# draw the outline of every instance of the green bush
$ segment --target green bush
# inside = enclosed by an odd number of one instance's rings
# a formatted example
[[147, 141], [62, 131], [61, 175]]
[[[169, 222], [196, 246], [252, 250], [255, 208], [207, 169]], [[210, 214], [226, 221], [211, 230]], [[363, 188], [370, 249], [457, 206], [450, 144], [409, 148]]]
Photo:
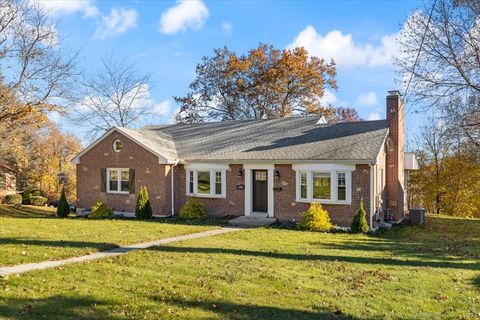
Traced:
[[100, 201], [98, 202], [91, 207], [92, 211], [87, 218], [92, 219], [104, 219], [109, 217], [113, 214], [113, 210], [107, 205]]
[[22, 204], [29, 205], [29, 204], [36, 205], [32, 203], [32, 197], [42, 197], [46, 198], [46, 193], [41, 190], [37, 189], [33, 189], [31, 190], [26, 190], [22, 192]]
[[207, 215], [207, 211], [205, 205], [198, 200], [193, 198], [189, 200], [188, 200], [186, 204], [181, 208], [179, 213], [179, 217], [184, 220], [201, 220], [205, 219]]
[[29, 190], [25, 190], [24, 192], [23, 190], [22, 197], [22, 204], [28, 205], [32, 202], [30, 202], [31, 192]]
[[37, 196], [46, 197], [46, 193], [43, 191], [39, 189], [33, 189], [35, 190], [31, 190], [30, 193], [31, 196]]
[[48, 199], [46, 197], [38, 196], [31, 196], [30, 199], [30, 204], [36, 206], [43, 206], [47, 203]]
[[4, 197], [4, 203], [14, 205], [21, 205], [22, 203], [22, 195], [20, 194], [9, 194]]
[[311, 203], [309, 209], [305, 212], [302, 213], [303, 218], [299, 226], [303, 229], [312, 231], [329, 232], [333, 226], [330, 219], [327, 211], [318, 203]]
[[70, 211], [70, 206], [66, 198], [65, 194], [65, 190], [62, 190], [61, 196], [57, 207], [57, 216], [60, 217], [66, 217], [69, 215]]
[[144, 186], [140, 188], [140, 190], [138, 196], [135, 210], [135, 214], [136, 218], [141, 219], [151, 219], [153, 214], [151, 205], [149, 199], [148, 191], [146, 187]]
[[363, 200], [362, 199], [360, 203], [360, 207], [357, 211], [353, 218], [351, 225], [351, 232], [354, 233], [367, 233], [369, 229], [369, 228], [366, 215], [363, 204]]

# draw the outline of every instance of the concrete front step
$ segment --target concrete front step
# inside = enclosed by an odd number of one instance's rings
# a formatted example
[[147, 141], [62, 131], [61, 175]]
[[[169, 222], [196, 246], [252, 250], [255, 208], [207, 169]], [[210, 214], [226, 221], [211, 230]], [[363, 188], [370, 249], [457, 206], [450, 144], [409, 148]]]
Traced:
[[262, 217], [244, 216], [240, 216], [229, 221], [229, 224], [234, 226], [241, 227], [251, 227], [251, 228], [271, 225], [277, 221], [277, 219], [275, 218]]

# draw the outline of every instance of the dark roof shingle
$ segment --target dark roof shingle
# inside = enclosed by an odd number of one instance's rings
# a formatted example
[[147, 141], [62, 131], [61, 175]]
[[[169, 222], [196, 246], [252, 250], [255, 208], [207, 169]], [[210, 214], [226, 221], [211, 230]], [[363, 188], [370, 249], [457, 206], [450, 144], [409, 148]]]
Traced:
[[180, 159], [184, 161], [257, 160], [357, 160], [374, 161], [378, 155], [388, 131], [388, 126], [385, 120], [330, 124], [317, 124], [319, 117], [313, 116], [305, 117], [291, 117], [272, 120], [253, 120], [229, 121], [210, 123], [151, 126], [140, 129], [121, 129], [141, 142], [171, 160]]

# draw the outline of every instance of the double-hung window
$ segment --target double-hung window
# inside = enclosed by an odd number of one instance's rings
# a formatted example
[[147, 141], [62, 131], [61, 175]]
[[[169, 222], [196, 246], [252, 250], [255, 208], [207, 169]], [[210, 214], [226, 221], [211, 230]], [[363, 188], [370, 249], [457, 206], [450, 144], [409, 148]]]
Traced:
[[130, 184], [129, 169], [115, 168], [107, 168], [107, 192], [112, 193], [129, 193], [130, 189]]
[[311, 168], [305, 166], [296, 170], [297, 201], [304, 202], [317, 202], [329, 204], [349, 204], [351, 200], [352, 187], [351, 182], [351, 171], [349, 170], [341, 171], [336, 168], [330, 168], [326, 166], [311, 167]]
[[225, 197], [226, 192], [225, 177], [226, 171], [223, 169], [197, 169], [187, 169], [187, 195], [190, 195], [200, 197]]

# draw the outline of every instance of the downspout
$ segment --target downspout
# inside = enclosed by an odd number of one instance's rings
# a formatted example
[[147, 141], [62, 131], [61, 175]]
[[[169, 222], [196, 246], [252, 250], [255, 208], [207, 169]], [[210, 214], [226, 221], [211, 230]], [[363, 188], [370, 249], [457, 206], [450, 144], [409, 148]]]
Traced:
[[373, 225], [374, 207], [374, 202], [375, 198], [374, 193], [374, 165], [370, 164], [370, 210], [369, 221], [370, 231], [374, 231]]
[[175, 211], [174, 204], [174, 198], [175, 200], [174, 193], [174, 167], [177, 166], [180, 160], [178, 158], [174, 163], [171, 168], [171, 215], [169, 216], [174, 216]]

